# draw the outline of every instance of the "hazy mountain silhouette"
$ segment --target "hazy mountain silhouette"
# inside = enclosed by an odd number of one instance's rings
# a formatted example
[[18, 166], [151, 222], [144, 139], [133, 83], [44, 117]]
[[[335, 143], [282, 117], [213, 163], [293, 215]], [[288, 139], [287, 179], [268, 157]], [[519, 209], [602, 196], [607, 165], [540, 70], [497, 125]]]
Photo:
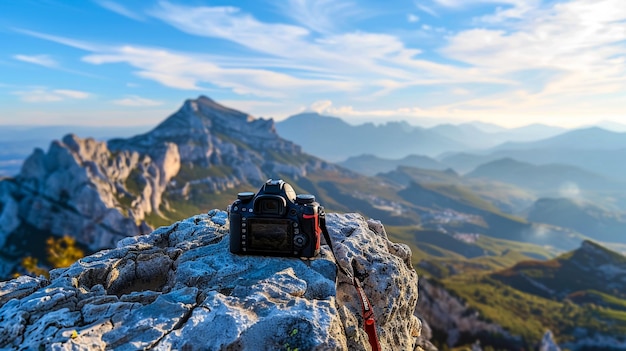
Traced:
[[605, 177], [575, 166], [560, 164], [535, 165], [528, 163], [515, 160], [511, 158], [504, 158], [481, 165], [471, 172], [464, 176], [471, 178], [484, 178], [501, 182], [509, 183], [520, 187], [541, 192], [555, 193], [573, 191], [572, 186], [579, 189], [596, 190], [609, 190], [626, 185], [610, 180]]
[[617, 150], [626, 148], [626, 133], [610, 131], [599, 127], [591, 127], [587, 128], [574, 130], [555, 136], [541, 140], [532, 142], [507, 142], [492, 149], [492, 151], [507, 150], [526, 150], [549, 149], [586, 150]]
[[353, 126], [336, 117], [323, 116], [316, 113], [303, 113], [289, 118], [276, 124], [277, 131], [282, 137], [300, 144], [304, 151], [333, 162], [341, 161], [353, 156], [368, 154], [389, 158], [401, 158], [411, 154], [417, 154], [433, 156], [446, 151], [463, 149], [467, 146], [460, 142], [423, 128], [412, 126], [405, 122], [391, 122], [378, 126], [371, 123]]
[[374, 155], [363, 155], [359, 156], [350, 157], [346, 160], [338, 163], [339, 165], [356, 172], [366, 175], [372, 176], [382, 172], [386, 172], [394, 170], [399, 166], [406, 166], [424, 169], [443, 170], [449, 167], [430, 157], [417, 155], [410, 155], [400, 159], [390, 159], [378, 157]]
[[555, 225], [566, 228], [570, 228], [595, 240], [609, 242], [616, 242], [626, 244], [626, 214], [608, 211], [598, 206], [592, 204], [565, 198], [543, 198], [536, 201], [534, 205], [529, 209], [527, 217], [530, 221]]

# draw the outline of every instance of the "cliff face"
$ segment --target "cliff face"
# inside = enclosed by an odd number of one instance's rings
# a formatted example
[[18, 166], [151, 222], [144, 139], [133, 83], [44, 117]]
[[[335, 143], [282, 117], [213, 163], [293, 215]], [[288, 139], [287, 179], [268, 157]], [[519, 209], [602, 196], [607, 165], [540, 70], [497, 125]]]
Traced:
[[[25, 162], [19, 175], [15, 178], [0, 183], [1, 213], [0, 244], [4, 244], [13, 231], [27, 227], [57, 235], [70, 235], [93, 250], [111, 247], [121, 238], [151, 230], [142, 221], [146, 213], [152, 212], [160, 202], [167, 183], [181, 166], [176, 144], [168, 144], [161, 148], [157, 159], [129, 150], [114, 152], [108, 149], [106, 143], [88, 139], [83, 140], [73, 135], [68, 135], [61, 140], [52, 143], [47, 154], [38, 148]], [[134, 184], [143, 184], [140, 189]]]
[[51, 279], [22, 277], [0, 284], [0, 349], [50, 349], [97, 350], [112, 349], [257, 350], [261, 349], [316, 350], [369, 350], [368, 338], [362, 328], [361, 309], [354, 286], [335, 267], [340, 264], [362, 280], [365, 292], [372, 302], [383, 349], [412, 350], [427, 342], [420, 338], [421, 323], [415, 315], [417, 299], [417, 276], [410, 264], [410, 250], [407, 246], [390, 242], [380, 222], [367, 221], [357, 214], [329, 214], [327, 220], [337, 256], [338, 264], [324, 244], [318, 258], [308, 261], [301, 259], [234, 255], [229, 252], [227, 213], [213, 210], [206, 214], [200, 215], [160, 228], [149, 235], [131, 237], [121, 240], [115, 249], [102, 251], [82, 259], [68, 268], [51, 271]]

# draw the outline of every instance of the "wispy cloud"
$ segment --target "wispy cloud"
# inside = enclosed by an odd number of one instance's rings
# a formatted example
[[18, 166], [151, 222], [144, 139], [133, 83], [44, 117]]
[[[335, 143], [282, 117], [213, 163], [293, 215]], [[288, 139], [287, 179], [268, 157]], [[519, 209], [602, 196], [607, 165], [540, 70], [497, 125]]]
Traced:
[[48, 55], [23, 55], [19, 54], [13, 56], [13, 58], [20, 61], [38, 65], [50, 68], [57, 68], [58, 64], [55, 60]]
[[308, 29], [321, 33], [329, 33], [336, 32], [338, 27], [347, 21], [363, 14], [363, 10], [358, 7], [353, 1], [331, 0], [288, 0], [279, 2], [283, 13]]
[[11, 28], [13, 31], [30, 36], [54, 42], [71, 47], [79, 49], [88, 51], [92, 51], [96, 50], [95, 45], [87, 42], [59, 36], [52, 35], [35, 31], [19, 28]]
[[23, 102], [33, 103], [56, 102], [65, 101], [69, 99], [76, 100], [80, 100], [90, 98], [91, 94], [83, 91], [60, 89], [36, 88], [32, 88], [34, 89], [15, 91], [12, 94], [20, 97]]
[[168, 87], [186, 90], [201, 90], [201, 84], [205, 83], [224, 88], [232, 89], [237, 94], [252, 94], [257, 96], [283, 98], [287, 96], [287, 91], [301, 90], [316, 91], [325, 91], [330, 88], [346, 90], [354, 89], [354, 84], [347, 81], [316, 79], [302, 79], [283, 73], [260, 69], [223, 68], [204, 59], [201, 55], [181, 54], [155, 49], [125, 46], [106, 53], [97, 53], [86, 56], [84, 60], [89, 63], [98, 64], [125, 62], [139, 70], [134, 73], [139, 77], [154, 80]]
[[114, 104], [122, 106], [135, 107], [147, 107], [158, 106], [163, 105], [164, 102], [151, 99], [144, 98], [137, 96], [128, 96], [124, 98], [112, 101]]
[[415, 4], [416, 7], [420, 10], [434, 17], [438, 18], [439, 16], [432, 8], [421, 3], [416, 1]]
[[102, 7], [106, 9], [131, 19], [141, 21], [145, 19], [140, 15], [130, 10], [126, 7], [119, 3], [113, 1], [107, 0], [97, 0], [96, 3]]
[[[161, 7], [153, 12], [154, 16], [187, 33], [232, 41], [260, 55], [274, 57], [289, 62], [296, 62], [305, 67], [314, 67], [315, 72], [299, 72], [303, 78], [312, 73], [323, 76], [328, 80], [350, 81], [365, 91], [369, 90], [389, 92], [392, 86], [405, 87], [415, 85], [427, 85], [435, 82], [484, 81], [495, 81], [491, 78], [481, 78], [480, 72], [473, 72], [444, 64], [438, 64], [416, 58], [422, 51], [407, 47], [398, 37], [388, 34], [373, 33], [358, 31], [342, 33], [332, 33], [313, 37], [307, 28], [291, 25], [261, 22], [252, 16], [232, 7], [188, 7], [175, 5], [167, 2], [160, 2]], [[328, 90], [333, 91], [337, 84], [329, 84]], [[385, 81], [384, 87], [378, 84]], [[249, 61], [254, 63], [255, 56]], [[498, 78], [501, 83], [505, 80]]]

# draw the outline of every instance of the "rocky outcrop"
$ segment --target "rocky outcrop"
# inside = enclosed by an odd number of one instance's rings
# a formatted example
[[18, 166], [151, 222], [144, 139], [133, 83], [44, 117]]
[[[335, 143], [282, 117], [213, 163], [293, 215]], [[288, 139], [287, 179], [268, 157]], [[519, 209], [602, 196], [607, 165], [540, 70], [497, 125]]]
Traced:
[[335, 267], [339, 264], [362, 280], [364, 289], [373, 305], [382, 347], [386, 350], [413, 350], [419, 342], [421, 324], [415, 313], [417, 298], [417, 276], [410, 264], [411, 250], [405, 245], [390, 242], [380, 222], [365, 219], [355, 214], [328, 214], [327, 221], [334, 242], [338, 263], [334, 260], [327, 246], [323, 246], [319, 257], [312, 260], [289, 258], [232, 255], [229, 251], [227, 216], [225, 212], [214, 210], [153, 231], [150, 235], [131, 237], [121, 240], [115, 249], [102, 251], [82, 259], [68, 268], [51, 271], [51, 279], [22, 277], [0, 284], [0, 349], [97, 350], [111, 349], [168, 350], [258, 350], [262, 349], [307, 350], [368, 350], [370, 346], [361, 324], [361, 308], [353, 285]]
[[0, 215], [0, 238], [5, 238], [20, 227], [26, 227], [56, 235], [69, 235], [92, 250], [113, 247], [118, 240], [127, 236], [139, 234], [151, 230], [143, 221], [146, 214], [157, 210], [167, 183], [178, 170], [180, 163], [176, 145], [166, 144], [154, 158], [131, 151], [110, 152], [105, 143], [90, 139], [81, 139], [72, 134], [52, 143], [47, 153], [39, 148], [26, 160], [19, 175], [15, 178], [3, 181], [0, 187], [0, 198], [2, 205]]
[[561, 351], [561, 349], [555, 341], [554, 338], [553, 333], [549, 330], [547, 330], [544, 334], [539, 346], [539, 351]]
[[466, 345], [483, 336], [491, 335], [492, 337], [497, 336], [502, 344], [512, 348], [523, 347], [521, 338], [510, 335], [502, 326], [483, 320], [478, 311], [471, 308], [459, 298], [452, 295], [443, 287], [435, 282], [422, 278], [419, 283], [420, 285], [420, 300], [418, 305], [418, 309], [421, 317], [428, 322], [429, 327], [445, 338], [448, 346]]

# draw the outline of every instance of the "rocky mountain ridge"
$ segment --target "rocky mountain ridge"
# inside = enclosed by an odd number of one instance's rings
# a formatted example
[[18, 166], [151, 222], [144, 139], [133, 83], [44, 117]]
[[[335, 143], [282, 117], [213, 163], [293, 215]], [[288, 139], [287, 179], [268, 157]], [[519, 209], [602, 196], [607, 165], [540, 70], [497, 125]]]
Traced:
[[381, 223], [353, 214], [328, 214], [328, 228], [335, 245], [336, 262], [327, 247], [323, 244], [320, 256], [311, 261], [289, 258], [232, 255], [228, 248], [228, 223], [226, 212], [213, 210], [206, 214], [198, 215], [159, 229], [148, 235], [131, 237], [121, 240], [115, 249], [101, 251], [78, 261], [70, 267], [52, 271], [50, 280], [25, 276], [0, 284], [0, 349], [62, 349], [85, 350], [124, 349], [159, 350], [173, 349], [194, 350], [247, 350], [270, 349], [307, 350], [367, 350], [370, 346], [362, 324], [360, 301], [353, 286], [336, 268], [338, 263], [362, 280], [364, 289], [374, 308], [378, 334], [383, 349], [423, 350], [422, 346], [432, 349], [427, 340], [420, 337], [421, 323], [417, 315], [417, 276], [411, 265], [411, 250], [404, 245], [390, 242]]
[[17, 177], [0, 180], [0, 278], [6, 278], [15, 269], [19, 255], [33, 246], [42, 246], [46, 236], [70, 236], [90, 251], [113, 247], [120, 238], [149, 232], [155, 224], [171, 223], [173, 217], [181, 218], [181, 214], [170, 215], [182, 206], [171, 206], [172, 198], [184, 203], [193, 197], [222, 192], [246, 184], [259, 184], [277, 174], [297, 179], [305, 176], [312, 170], [323, 168], [332, 170], [339, 168], [301, 152], [300, 147], [276, 135], [273, 120], [256, 119], [241, 112], [224, 107], [206, 97], [202, 96], [194, 100], [187, 100], [179, 110], [149, 132], [126, 139], [113, 139], [107, 143], [68, 135], [59, 141], [53, 141], [47, 153], [38, 148], [24, 163]]

